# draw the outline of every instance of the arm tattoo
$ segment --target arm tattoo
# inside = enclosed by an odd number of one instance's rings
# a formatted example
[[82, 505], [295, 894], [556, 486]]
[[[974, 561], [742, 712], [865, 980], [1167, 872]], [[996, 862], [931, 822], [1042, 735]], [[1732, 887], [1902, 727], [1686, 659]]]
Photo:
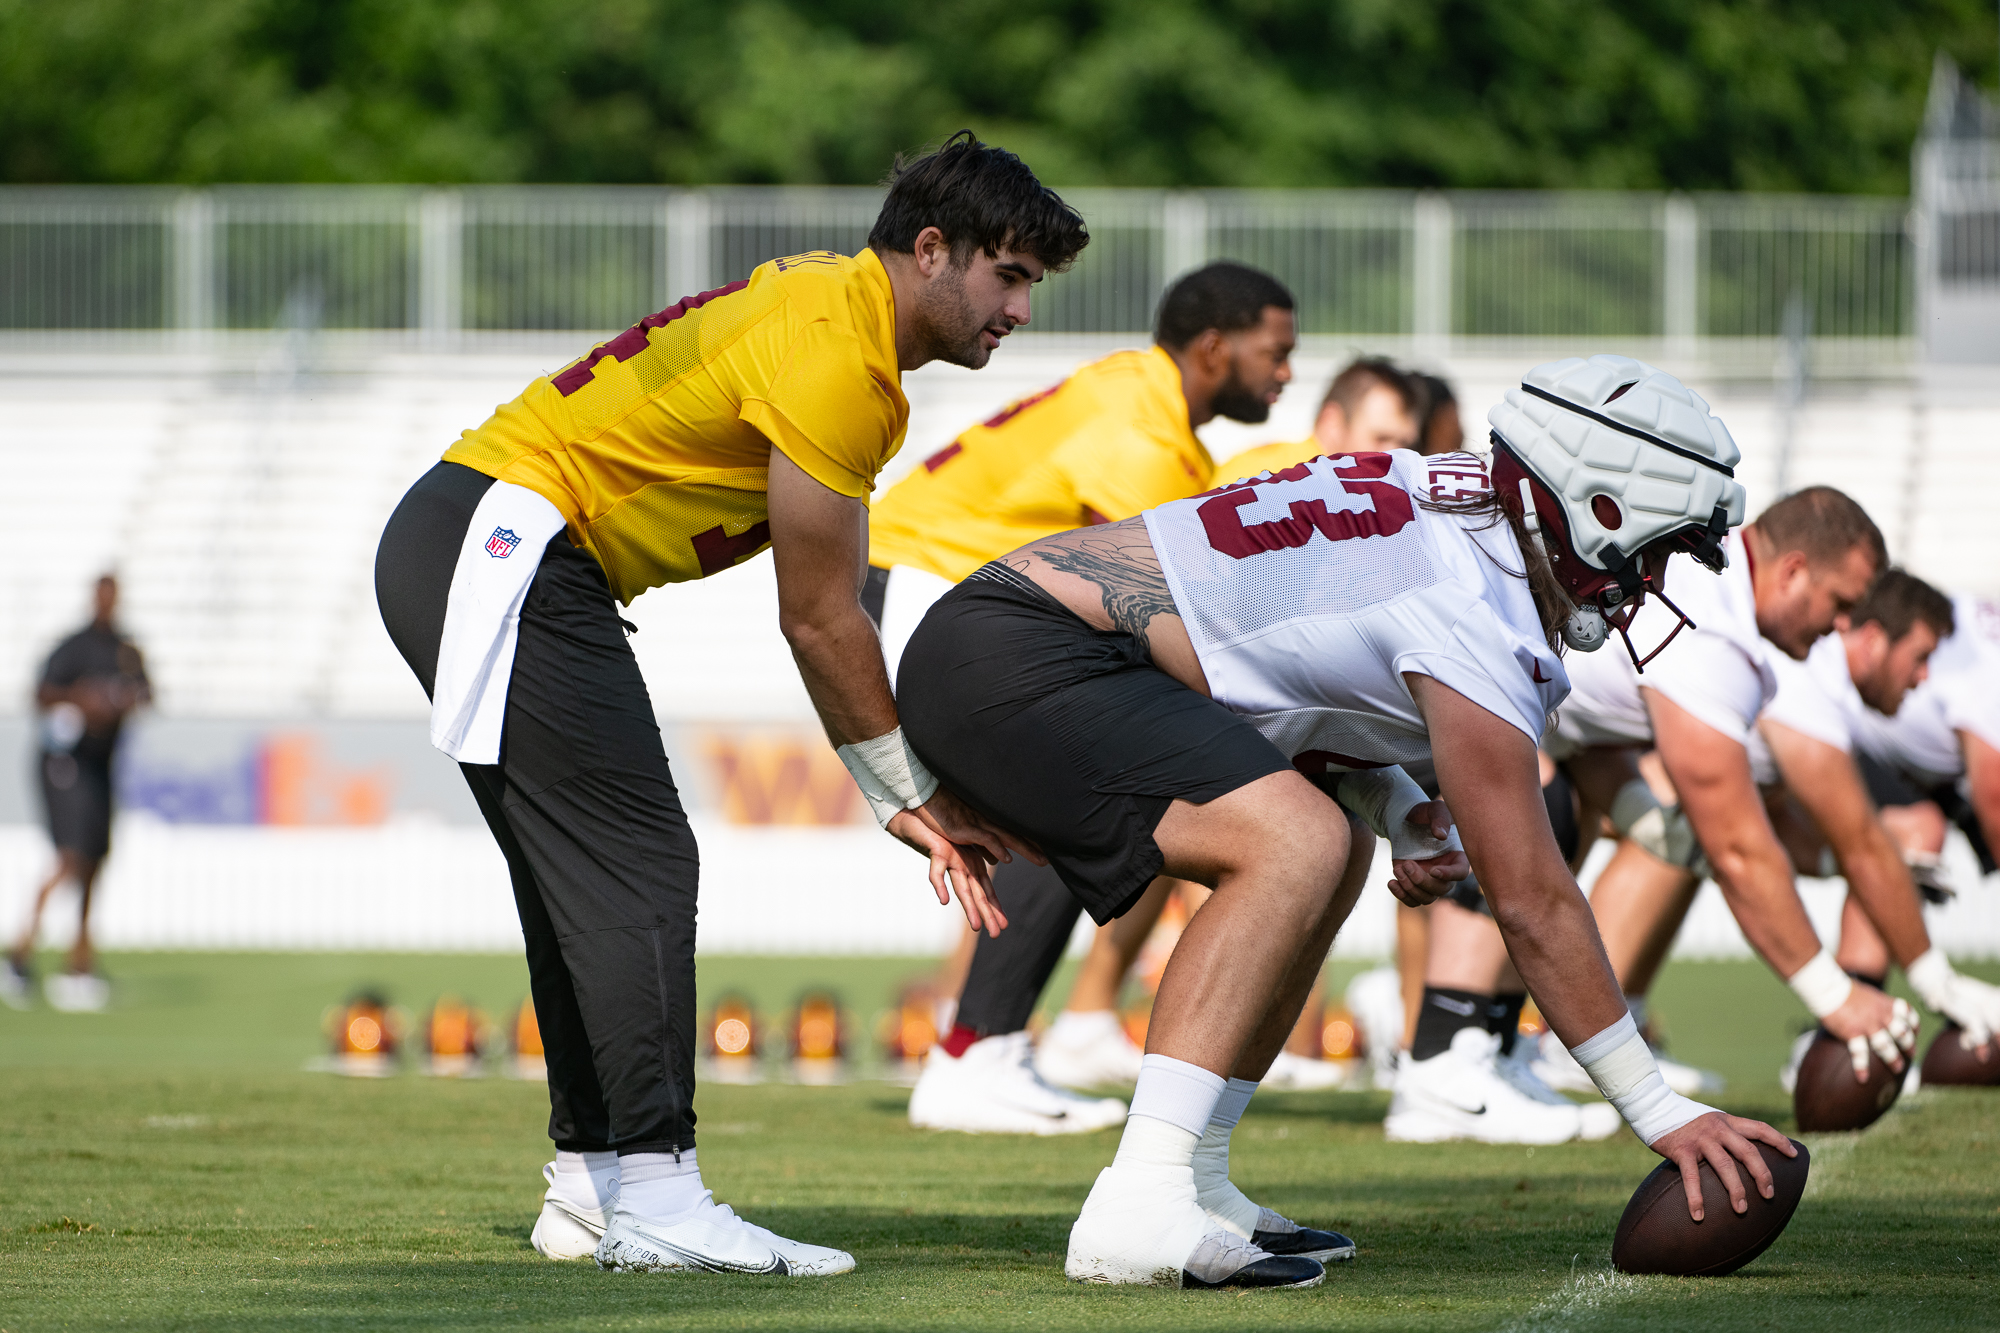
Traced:
[[1153, 618], [1180, 615], [1155, 560], [1133, 559], [1135, 552], [1112, 538], [1092, 535], [1037, 550], [1035, 554], [1052, 567], [1098, 585], [1101, 590], [1103, 607], [1114, 628], [1143, 639]]

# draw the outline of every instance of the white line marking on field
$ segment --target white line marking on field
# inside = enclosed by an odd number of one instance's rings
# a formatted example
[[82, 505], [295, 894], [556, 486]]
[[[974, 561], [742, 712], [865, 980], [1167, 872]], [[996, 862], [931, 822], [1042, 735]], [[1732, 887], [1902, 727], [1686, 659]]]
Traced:
[[1620, 1303], [1641, 1291], [1644, 1285], [1641, 1279], [1605, 1269], [1572, 1274], [1567, 1282], [1514, 1320], [1500, 1326], [1495, 1333], [1547, 1333], [1574, 1325], [1601, 1313], [1609, 1306]]

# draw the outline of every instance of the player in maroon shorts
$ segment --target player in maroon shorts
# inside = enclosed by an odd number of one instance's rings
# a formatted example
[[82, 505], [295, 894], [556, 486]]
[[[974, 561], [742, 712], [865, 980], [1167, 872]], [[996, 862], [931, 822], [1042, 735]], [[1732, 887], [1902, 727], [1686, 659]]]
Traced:
[[899, 706], [911, 746], [984, 816], [1038, 846], [1097, 920], [1111, 919], [1162, 871], [1216, 888], [1181, 939], [1154, 1005], [1144, 1065], [1116, 1160], [1100, 1175], [1071, 1234], [1066, 1272], [1082, 1281], [1201, 1286], [1310, 1286], [1324, 1271], [1292, 1239], [1304, 1228], [1246, 1198], [1227, 1178], [1228, 1133], [1295, 1021], [1308, 989], [1367, 872], [1341, 805], [1398, 842], [1397, 895], [1413, 902], [1433, 900], [1465, 866], [1448, 848], [1411, 846], [1403, 818], [1426, 800], [1395, 764], [1431, 760], [1510, 951], [1551, 1022], [1641, 1138], [1680, 1166], [1692, 1216], [1701, 1217], [1698, 1163], [1711, 1162], [1739, 1211], [1747, 1207], [1742, 1170], [1771, 1198], [1771, 1178], [1752, 1140], [1792, 1151], [1777, 1130], [1691, 1102], [1666, 1088], [1623, 1003], [1587, 905], [1558, 850], [1541, 797], [1535, 742], [1568, 688], [1559, 648], [1598, 649], [1640, 596], [1657, 592], [1667, 552], [1686, 549], [1713, 569], [1744, 503], [1729, 434], [1679, 382], [1629, 358], [1600, 357], [1539, 367], [1496, 413], [1495, 459], [1407, 452], [1322, 458], [1149, 511], [1137, 519], [1042, 540], [976, 572], [934, 606], [902, 658]]

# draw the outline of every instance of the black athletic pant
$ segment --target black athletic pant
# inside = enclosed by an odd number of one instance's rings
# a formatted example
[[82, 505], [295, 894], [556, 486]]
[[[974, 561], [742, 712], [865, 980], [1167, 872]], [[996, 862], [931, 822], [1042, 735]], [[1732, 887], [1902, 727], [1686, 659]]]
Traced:
[[996, 899], [1010, 925], [998, 938], [980, 934], [957, 1008], [955, 1022], [987, 1036], [1015, 1032], [1026, 1028], [1038, 1000], [1058, 964], [1083, 908], [1052, 867], [1039, 867], [1021, 858], [996, 867], [992, 880]]
[[[498, 766], [460, 765], [510, 868], [549, 1072], [550, 1136], [564, 1151], [679, 1152], [694, 1147], [695, 941], [698, 871], [695, 843], [671, 777], [649, 697], [600, 566], [559, 533], [544, 553], [522, 610]], [[378, 602], [390, 636], [429, 694], [433, 688], [450, 584], [469, 521], [492, 479], [457, 464], [439, 463], [407, 493], [384, 531], [375, 567]]]

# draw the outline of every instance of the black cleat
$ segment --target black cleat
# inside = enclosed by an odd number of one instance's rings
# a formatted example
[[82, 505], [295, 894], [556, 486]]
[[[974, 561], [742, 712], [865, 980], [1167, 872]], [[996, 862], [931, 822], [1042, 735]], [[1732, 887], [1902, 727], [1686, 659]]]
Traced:
[[1304, 1257], [1272, 1255], [1245, 1265], [1221, 1280], [1214, 1282], [1205, 1281], [1190, 1272], [1183, 1271], [1183, 1287], [1187, 1289], [1257, 1288], [1303, 1288], [1317, 1286], [1324, 1280], [1325, 1270], [1319, 1262]]
[[1275, 1256], [1306, 1258], [1323, 1263], [1353, 1260], [1356, 1253], [1355, 1241], [1339, 1233], [1301, 1227], [1288, 1232], [1258, 1230], [1253, 1235], [1251, 1244]]

